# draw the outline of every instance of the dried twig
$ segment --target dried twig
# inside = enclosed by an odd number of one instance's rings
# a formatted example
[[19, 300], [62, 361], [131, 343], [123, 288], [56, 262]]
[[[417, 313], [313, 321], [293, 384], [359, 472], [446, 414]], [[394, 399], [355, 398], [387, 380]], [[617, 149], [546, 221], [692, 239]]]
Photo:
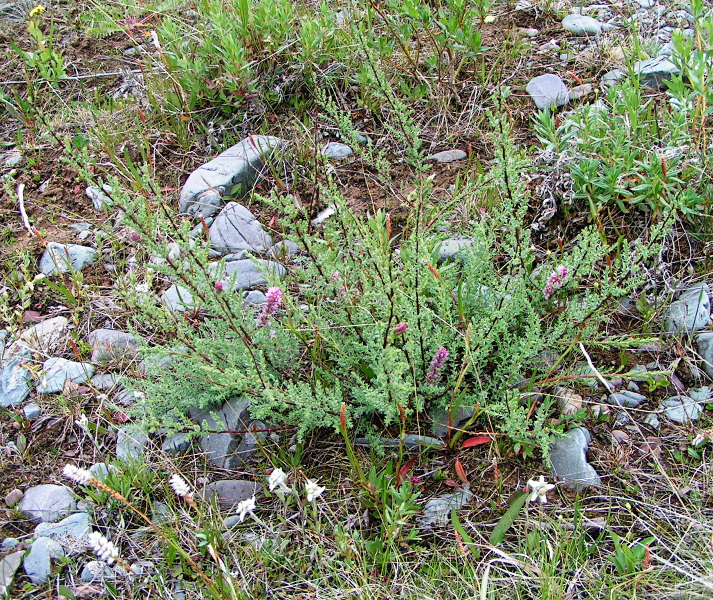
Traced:
[[24, 183], [20, 183], [18, 186], [17, 191], [19, 206], [19, 210], [22, 220], [24, 226], [31, 235], [35, 235], [35, 230], [31, 225], [25, 209], [24, 202]]

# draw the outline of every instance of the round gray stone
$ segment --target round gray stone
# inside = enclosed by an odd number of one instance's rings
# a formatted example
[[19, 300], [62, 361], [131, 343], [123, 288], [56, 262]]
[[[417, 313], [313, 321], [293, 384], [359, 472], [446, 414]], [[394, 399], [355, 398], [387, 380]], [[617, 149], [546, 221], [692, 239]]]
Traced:
[[139, 345], [139, 340], [131, 334], [126, 332], [108, 329], [97, 329], [88, 334], [88, 341], [92, 348], [91, 361], [96, 364], [105, 365], [109, 363], [120, 363], [129, 362], [137, 357]]
[[568, 102], [569, 96], [569, 91], [567, 87], [559, 76], [552, 74], [545, 74], [534, 78], [530, 81], [526, 87], [526, 91], [532, 98], [537, 108], [541, 110], [554, 106], [562, 106]]
[[330, 142], [322, 149], [321, 153], [329, 158], [338, 159], [344, 158], [352, 154], [353, 152], [352, 148], [345, 144], [337, 142]]
[[434, 160], [440, 163], [448, 163], [453, 162], [467, 158], [467, 154], [465, 151], [458, 149], [453, 149], [439, 152], [430, 156], [428, 156], [426, 160]]
[[576, 35], [599, 35], [603, 30], [603, 24], [597, 20], [588, 16], [575, 14], [571, 14], [564, 18], [562, 22], [563, 27]]

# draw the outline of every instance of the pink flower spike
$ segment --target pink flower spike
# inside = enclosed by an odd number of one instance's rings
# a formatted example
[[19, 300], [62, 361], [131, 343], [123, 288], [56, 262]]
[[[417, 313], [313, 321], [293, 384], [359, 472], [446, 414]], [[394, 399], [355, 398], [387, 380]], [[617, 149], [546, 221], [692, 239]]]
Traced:
[[283, 293], [277, 286], [269, 287], [266, 293], [266, 302], [263, 306], [263, 310], [260, 316], [259, 316], [257, 325], [261, 327], [267, 324], [270, 318], [279, 308], [283, 299]]
[[217, 292], [221, 292], [224, 291], [224, 285], [223, 281], [216, 281], [215, 284], [215, 289]]
[[449, 354], [445, 347], [440, 347], [432, 359], [426, 378], [426, 384], [435, 384], [438, 380], [446, 360], [447, 360]]

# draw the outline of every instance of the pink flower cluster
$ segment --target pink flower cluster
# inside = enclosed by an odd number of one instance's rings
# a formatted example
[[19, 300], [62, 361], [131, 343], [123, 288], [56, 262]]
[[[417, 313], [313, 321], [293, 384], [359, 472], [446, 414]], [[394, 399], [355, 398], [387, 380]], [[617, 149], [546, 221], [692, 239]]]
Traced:
[[283, 299], [283, 294], [279, 287], [269, 287], [266, 293], [266, 302], [263, 306], [263, 310], [258, 318], [257, 325], [261, 327], [267, 324], [270, 318], [279, 308]]
[[564, 281], [568, 274], [568, 269], [562, 265], [559, 265], [550, 275], [547, 280], [543, 293], [546, 300], [549, 300], [554, 293], [556, 289], [560, 288], [564, 283]]
[[438, 351], [435, 354], [431, 362], [426, 378], [426, 383], [431, 384], [435, 384], [438, 380], [445, 363], [449, 355], [449, 354], [445, 347], [440, 347]]

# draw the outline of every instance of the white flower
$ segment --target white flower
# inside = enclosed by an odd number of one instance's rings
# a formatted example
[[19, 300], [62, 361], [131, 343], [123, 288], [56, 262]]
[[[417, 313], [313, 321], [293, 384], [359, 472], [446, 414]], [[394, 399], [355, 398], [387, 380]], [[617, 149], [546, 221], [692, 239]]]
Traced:
[[135, 285], [135, 290], [137, 294], [145, 294], [149, 292], [150, 287], [148, 283], [141, 283]]
[[290, 488], [286, 486], [286, 482], [289, 476], [280, 468], [275, 468], [272, 472], [268, 478], [268, 484], [270, 492], [274, 491], [276, 487], [278, 492], [289, 492]]
[[527, 501], [532, 502], [539, 499], [542, 504], [547, 503], [546, 493], [555, 488], [555, 484], [549, 484], [545, 482], [544, 476], [540, 476], [538, 480], [532, 479], [527, 482], [527, 485], [533, 492]]
[[84, 431], [88, 431], [88, 424], [89, 422], [87, 416], [83, 412], [79, 418], [79, 419], [75, 420], [75, 425], [84, 430]]
[[305, 485], [307, 496], [307, 501], [310, 502], [314, 501], [317, 498], [325, 491], [325, 487], [320, 487], [316, 481], [311, 480], [307, 479]]
[[100, 559], [110, 565], [119, 557], [119, 552], [115, 545], [99, 532], [95, 531], [88, 536], [88, 545], [90, 546]]
[[180, 475], [176, 473], [171, 476], [169, 483], [172, 488], [178, 497], [183, 497], [190, 496], [190, 488], [187, 482]]
[[71, 464], [66, 464], [63, 469], [64, 476], [69, 478], [73, 480], [81, 485], [88, 485], [93, 476], [88, 470], [77, 467]]
[[247, 513], [251, 512], [256, 508], [255, 497], [251, 497], [251, 498], [241, 501], [237, 506], [238, 515], [240, 522], [243, 522]]

